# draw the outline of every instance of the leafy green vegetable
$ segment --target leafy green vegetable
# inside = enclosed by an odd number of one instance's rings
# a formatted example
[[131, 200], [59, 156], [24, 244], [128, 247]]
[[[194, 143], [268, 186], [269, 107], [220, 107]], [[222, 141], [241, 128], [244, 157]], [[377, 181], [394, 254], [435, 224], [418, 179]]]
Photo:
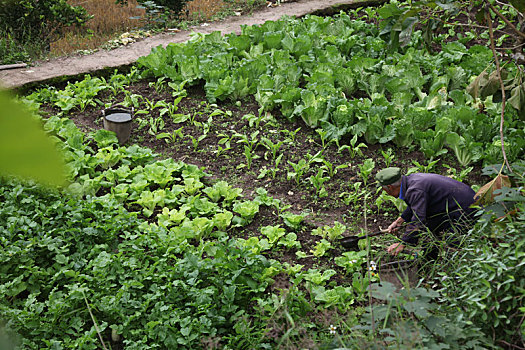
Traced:
[[261, 228], [261, 234], [262, 234], [268, 238], [270, 244], [273, 245], [282, 237], [286, 234], [286, 230], [278, 225], [274, 226], [266, 226]]

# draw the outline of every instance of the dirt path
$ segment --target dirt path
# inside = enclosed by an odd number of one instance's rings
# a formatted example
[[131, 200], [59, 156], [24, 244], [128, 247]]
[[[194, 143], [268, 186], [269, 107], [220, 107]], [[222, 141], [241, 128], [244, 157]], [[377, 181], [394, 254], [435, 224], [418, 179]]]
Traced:
[[139, 57], [149, 54], [152, 48], [161, 45], [165, 46], [170, 43], [184, 42], [189, 39], [191, 32], [208, 33], [219, 31], [226, 33], [235, 32], [240, 34], [240, 26], [244, 24], [249, 25], [261, 24], [269, 20], [277, 20], [284, 15], [300, 17], [310, 13], [329, 12], [337, 12], [342, 8], [352, 7], [358, 4], [363, 5], [363, 1], [349, 0], [300, 0], [292, 3], [284, 3], [277, 7], [263, 9], [252, 14], [235, 17], [230, 17], [223, 21], [211, 23], [207, 26], [197, 26], [185, 31], [161, 34], [109, 51], [101, 50], [89, 55], [59, 58], [39, 63], [32, 67], [7, 70], [0, 71], [0, 85], [6, 88], [18, 88], [48, 81], [60, 77], [65, 79], [85, 73], [92, 73], [103, 69], [120, 67], [134, 63]]

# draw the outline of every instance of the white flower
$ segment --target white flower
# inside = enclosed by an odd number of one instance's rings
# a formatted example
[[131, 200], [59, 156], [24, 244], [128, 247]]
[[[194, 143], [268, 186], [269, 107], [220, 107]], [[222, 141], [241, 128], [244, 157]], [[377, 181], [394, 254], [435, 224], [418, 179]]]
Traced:
[[203, 27], [206, 27], [211, 25], [208, 23], [204, 23], [200, 25]]
[[292, 191], [288, 191], [288, 195], [292, 196], [293, 194], [294, 196], [294, 192]]
[[336, 334], [336, 331], [337, 327], [333, 325], [330, 325], [329, 330], [330, 334]]

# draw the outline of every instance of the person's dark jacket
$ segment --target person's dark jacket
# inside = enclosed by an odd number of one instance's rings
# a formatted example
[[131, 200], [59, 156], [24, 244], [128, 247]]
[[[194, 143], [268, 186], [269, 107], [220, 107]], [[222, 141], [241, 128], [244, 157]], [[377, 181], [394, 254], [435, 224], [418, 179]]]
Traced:
[[407, 243], [414, 244], [418, 242], [418, 235], [419, 231], [428, 229], [433, 233], [443, 232], [451, 229], [452, 225], [464, 219], [469, 217], [473, 210], [470, 205], [474, 203], [475, 192], [467, 185], [450, 178], [438, 174], [417, 173], [402, 177], [402, 195], [404, 200], [408, 206], [401, 216], [408, 224], [406, 232], [401, 239]]

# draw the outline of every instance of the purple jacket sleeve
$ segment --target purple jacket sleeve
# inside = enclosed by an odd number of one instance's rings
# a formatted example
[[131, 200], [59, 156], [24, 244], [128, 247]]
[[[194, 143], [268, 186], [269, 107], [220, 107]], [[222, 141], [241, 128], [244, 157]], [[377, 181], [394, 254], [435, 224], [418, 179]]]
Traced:
[[424, 228], [427, 220], [427, 204], [428, 200], [427, 195], [423, 190], [414, 190], [407, 194], [407, 198], [411, 204], [402, 215], [403, 219], [408, 223], [407, 229], [401, 239], [405, 242], [411, 244], [416, 244], [418, 240], [418, 232]]

